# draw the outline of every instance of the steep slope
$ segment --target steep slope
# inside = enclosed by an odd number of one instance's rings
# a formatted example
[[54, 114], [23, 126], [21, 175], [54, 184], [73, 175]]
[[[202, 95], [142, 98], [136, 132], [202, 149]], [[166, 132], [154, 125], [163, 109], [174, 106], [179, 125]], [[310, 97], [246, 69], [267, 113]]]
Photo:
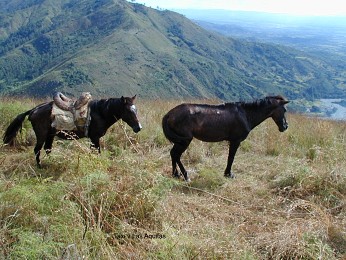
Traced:
[[245, 99], [272, 93], [281, 93], [291, 98], [316, 96], [330, 97], [342, 94], [345, 78], [342, 74], [342, 68], [335, 68], [321, 60], [298, 51], [278, 46], [247, 42], [224, 37], [218, 34], [206, 31], [181, 15], [168, 11], [160, 11], [122, 0], [87, 0], [83, 1], [69, 0], [36, 0], [16, 1], [0, 0], [1, 11], [0, 18], [1, 31], [0, 42], [0, 92], [21, 95], [46, 96], [57, 90], [76, 95], [82, 91], [87, 90], [98, 96], [137, 94], [150, 98], [167, 97], [175, 98], [184, 97], [216, 97], [227, 100]]

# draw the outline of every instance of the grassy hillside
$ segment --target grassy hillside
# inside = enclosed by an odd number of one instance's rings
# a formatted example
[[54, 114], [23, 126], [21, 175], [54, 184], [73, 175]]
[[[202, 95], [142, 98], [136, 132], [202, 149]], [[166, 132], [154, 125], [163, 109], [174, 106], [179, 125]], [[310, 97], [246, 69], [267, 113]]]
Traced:
[[0, 4], [1, 9], [0, 18], [0, 93], [43, 97], [50, 96], [56, 90], [77, 96], [83, 89], [99, 95], [122, 95], [125, 89], [127, 93], [153, 98], [159, 97], [180, 98], [208, 98], [215, 97], [227, 100], [236, 100], [262, 96], [267, 94], [280, 93], [290, 98], [340, 97], [345, 95], [345, 67], [336, 65], [296, 50], [269, 44], [254, 43], [228, 38], [201, 28], [183, 16], [173, 12], [157, 10], [123, 0], [82, 1], [66, 0], [51, 0], [14, 1], [2, 0]]
[[[223, 178], [227, 155], [227, 143], [204, 143], [194, 140], [183, 158], [192, 179], [190, 184], [171, 178], [171, 165], [169, 155], [171, 144], [166, 141], [161, 130], [161, 119], [165, 112], [179, 103], [174, 101], [167, 102], [138, 100], [139, 115], [144, 129], [138, 134], [133, 134], [129, 127], [121, 123], [114, 125], [102, 140], [102, 155], [89, 150], [89, 140], [71, 141], [55, 140], [52, 155], [42, 157], [43, 169], [36, 169], [33, 151], [34, 138], [29, 122], [25, 121], [22, 133], [15, 148], [0, 146], [0, 233], [1, 241], [0, 258], [20, 259], [187, 259], [343, 259], [346, 255], [346, 156], [346, 122], [336, 122], [288, 114], [289, 130], [284, 133], [278, 132], [276, 125], [270, 120], [258, 126], [242, 144], [235, 159], [234, 167], [235, 179], [231, 180]], [[42, 101], [36, 100], [0, 99], [0, 111], [2, 118], [0, 125], [0, 135], [14, 116]]]

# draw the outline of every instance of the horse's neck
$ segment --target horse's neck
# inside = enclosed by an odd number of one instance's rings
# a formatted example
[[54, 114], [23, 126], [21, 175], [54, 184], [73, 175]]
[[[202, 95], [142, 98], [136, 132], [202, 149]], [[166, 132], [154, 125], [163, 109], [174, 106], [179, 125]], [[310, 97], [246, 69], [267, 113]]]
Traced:
[[107, 101], [111, 103], [107, 105], [106, 115], [110, 120], [110, 124], [114, 124], [117, 121], [122, 118], [121, 111], [121, 103], [120, 99], [118, 99], [112, 98], [114, 99], [110, 99]]
[[250, 128], [251, 130], [260, 124], [268, 118], [270, 117], [270, 114], [267, 109], [260, 107], [254, 108], [256, 107], [243, 107], [246, 113], [247, 120]]
[[99, 101], [98, 105], [97, 103], [98, 108], [97, 109], [104, 121], [105, 120], [107, 123], [107, 127], [109, 127], [114, 124], [114, 123], [120, 119], [121, 119], [121, 115], [120, 110], [121, 112], [121, 106], [120, 102], [116, 99], [107, 99], [109, 100], [105, 100], [102, 102]]

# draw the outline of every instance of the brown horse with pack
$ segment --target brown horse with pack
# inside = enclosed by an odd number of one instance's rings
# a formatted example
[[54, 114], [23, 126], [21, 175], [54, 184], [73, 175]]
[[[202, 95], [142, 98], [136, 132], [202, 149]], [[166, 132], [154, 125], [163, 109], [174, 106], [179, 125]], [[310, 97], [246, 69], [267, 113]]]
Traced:
[[36, 158], [37, 166], [41, 168], [40, 155], [40, 151], [43, 146], [47, 154], [51, 152], [53, 141], [55, 136], [65, 139], [77, 139], [86, 137], [90, 138], [92, 144], [100, 153], [100, 138], [105, 135], [108, 128], [121, 119], [129, 125], [135, 133], [139, 132], [142, 127], [137, 117], [137, 110], [134, 104], [136, 97], [127, 97], [92, 100], [90, 93], [83, 93], [81, 97], [77, 100], [73, 100], [58, 92], [54, 96], [52, 101], [41, 104], [17, 116], [10, 124], [6, 130], [3, 138], [4, 144], [12, 144], [26, 117], [30, 120], [36, 136], [36, 144], [34, 150]]

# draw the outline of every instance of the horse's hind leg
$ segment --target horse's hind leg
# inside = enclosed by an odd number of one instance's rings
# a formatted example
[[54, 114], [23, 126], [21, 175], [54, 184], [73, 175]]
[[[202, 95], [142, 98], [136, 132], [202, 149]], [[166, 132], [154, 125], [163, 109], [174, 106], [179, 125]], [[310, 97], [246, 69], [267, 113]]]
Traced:
[[37, 140], [36, 147], [35, 145], [34, 151], [36, 158], [37, 167], [40, 168], [41, 168], [40, 157], [40, 150], [41, 150], [44, 143], [44, 141], [41, 141]]
[[44, 144], [44, 149], [46, 152], [46, 154], [50, 154], [51, 153], [52, 145], [54, 140], [55, 134], [55, 132], [52, 128], [47, 136], [46, 140]]
[[34, 150], [34, 151], [36, 157], [36, 161], [38, 168], [41, 168], [40, 155], [40, 151], [42, 148], [44, 144], [48, 137], [48, 131], [46, 130], [42, 131], [42, 129], [39, 129], [36, 124], [35, 126], [33, 123], [34, 132], [35, 130], [36, 140], [37, 140], [36, 143]]
[[177, 161], [174, 149], [174, 147], [173, 147], [170, 152], [172, 163], [172, 173], [173, 177], [178, 178], [179, 178], [179, 174], [177, 168]]
[[180, 159], [182, 154], [187, 148], [189, 145], [191, 141], [192, 140], [190, 140], [183, 143], [175, 143], [170, 153], [171, 155], [172, 162], [172, 166], [173, 176], [175, 177], [179, 177], [178, 171], [176, 165], [178, 164], [179, 167], [184, 177], [185, 181], [190, 181], [188, 174], [182, 163]]

